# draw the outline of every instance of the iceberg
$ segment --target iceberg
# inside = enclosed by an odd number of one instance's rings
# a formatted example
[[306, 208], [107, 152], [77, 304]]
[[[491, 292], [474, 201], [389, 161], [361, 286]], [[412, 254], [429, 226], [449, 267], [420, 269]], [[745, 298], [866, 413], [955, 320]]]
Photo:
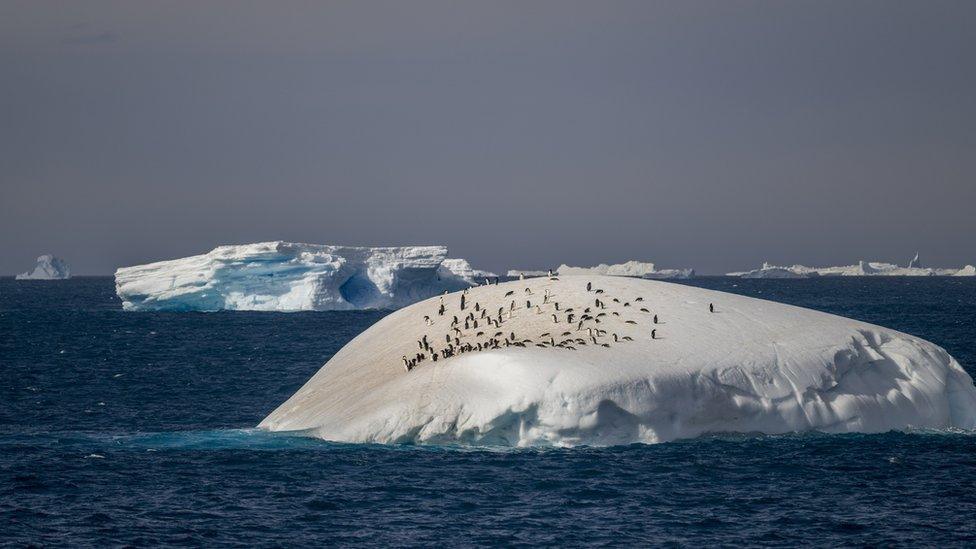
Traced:
[[507, 271], [507, 277], [518, 278], [539, 277], [548, 275], [548, 271], [532, 270], [513, 270], [515, 269]]
[[33, 270], [16, 275], [16, 280], [62, 280], [70, 278], [70, 269], [68, 265], [64, 260], [50, 254], [45, 254], [38, 257], [36, 265]]
[[967, 265], [961, 269], [960, 269], [953, 274], [953, 276], [976, 276], [976, 266], [972, 265]]
[[464, 259], [447, 259], [447, 248], [442, 246], [380, 247], [356, 247], [294, 243], [276, 241], [242, 245], [220, 246], [208, 253], [185, 258], [117, 269], [115, 274], [116, 290], [125, 310], [210, 311], [227, 310], [283, 311], [375, 309], [398, 308], [447, 291], [455, 291], [477, 284], [479, 279], [492, 273], [474, 270]]
[[382, 443], [432, 443], [521, 446], [609, 445], [663, 442], [711, 433], [874, 432], [909, 429], [973, 429], [976, 425], [976, 389], [971, 378], [945, 350], [923, 339], [875, 325], [789, 305], [667, 282], [596, 275], [530, 279], [482, 286], [428, 299], [391, 313], [344, 346], [309, 381], [261, 422], [260, 429], [297, 432], [334, 441]]
[[[601, 264], [591, 267], [574, 267], [562, 263], [553, 273], [562, 276], [597, 275], [631, 277], [654, 279], [684, 279], [693, 278], [695, 273], [694, 269], [668, 269], [658, 270], [654, 263], [631, 260], [621, 264]], [[508, 277], [530, 277], [547, 276], [548, 271], [508, 270]]]
[[918, 254], [917, 253], [906, 268], [892, 263], [860, 261], [855, 265], [827, 267], [809, 267], [797, 264], [790, 266], [777, 266], [766, 262], [758, 269], [748, 271], [734, 272], [727, 273], [726, 276], [745, 278], [809, 278], [819, 276], [953, 276], [961, 269], [920, 267]]

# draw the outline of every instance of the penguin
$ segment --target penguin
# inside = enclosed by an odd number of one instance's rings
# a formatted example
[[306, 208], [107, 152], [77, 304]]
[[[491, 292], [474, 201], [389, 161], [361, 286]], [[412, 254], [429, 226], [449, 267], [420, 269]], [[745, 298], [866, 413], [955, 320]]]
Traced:
[[548, 273], [547, 275], [550, 280], [553, 276], [553, 272], [552, 269], [548, 269]]
[[612, 336], [615, 343], [619, 341], [618, 336], [616, 333], [613, 333]]
[[403, 354], [402, 359], [404, 366], [405, 371], [409, 372], [411, 368], [411, 366], [405, 354], [404, 356]]
[[490, 284], [490, 279], [487, 277], [484, 278], [485, 286], [489, 286]]
[[507, 292], [504, 294], [504, 297], [508, 297], [514, 294], [515, 292], [516, 291], [512, 290]]
[[586, 289], [587, 292], [591, 291], [592, 287], [592, 283], [591, 282], [587, 282]]
[[653, 318], [653, 322], [654, 324], [658, 324], [658, 315], [655, 314]]
[[519, 275], [519, 280], [524, 280], [525, 278], [525, 277], [524, 273], [520, 272]]
[[600, 294], [604, 293], [604, 290], [600, 289], [598, 289], [594, 291], [596, 292], [594, 293]]
[[465, 309], [466, 297], [464, 293], [462, 293], [461, 298], [460, 305], [460, 309], [463, 310]]
[[480, 308], [480, 304], [477, 302], [476, 301], [474, 309], [476, 312], [481, 310]]
[[445, 307], [442, 303], [439, 308], [438, 313], [439, 316], [443, 316], [445, 312]]
[[630, 320], [626, 320], [628, 321], [624, 321], [628, 324], [632, 324], [636, 325], [637, 323], [636, 321]]
[[709, 303], [709, 310], [712, 314], [713, 313], [715, 312], [714, 308], [714, 304], [713, 303]]
[[642, 297], [638, 297], [634, 299], [636, 300], [634, 301], [640, 302], [644, 301], [644, 298]]
[[651, 339], [656, 339], [656, 329], [652, 329], [651, 334]]
[[554, 302], [554, 307], [556, 311], [559, 311], [559, 304], [558, 302]]
[[527, 295], [532, 295], [532, 293], [531, 288], [527, 287], [526, 286], [525, 290], [524, 290]]
[[649, 313], [650, 311], [647, 309], [642, 307], [641, 309], [640, 307], [640, 311], [645, 313]]
[[559, 322], [557, 316], [554, 314], [552, 314], [551, 317], [554, 323], [558, 323]]
[[531, 308], [531, 304], [530, 300], [526, 300], [526, 309], [530, 309]]

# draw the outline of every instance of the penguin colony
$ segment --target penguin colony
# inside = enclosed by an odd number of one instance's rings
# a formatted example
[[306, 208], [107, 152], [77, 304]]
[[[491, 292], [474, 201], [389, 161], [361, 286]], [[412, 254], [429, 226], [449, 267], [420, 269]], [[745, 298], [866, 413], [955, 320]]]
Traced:
[[[574, 295], [573, 302], [560, 301], [560, 296], [544, 280], [554, 281], [559, 280], [551, 272], [547, 278], [535, 279], [531, 285], [522, 280], [506, 283], [504, 288], [496, 288], [499, 279], [485, 280], [485, 284], [431, 300], [430, 311], [423, 316], [425, 331], [416, 341], [416, 347], [401, 356], [403, 367], [407, 373], [425, 362], [435, 362], [463, 354], [512, 347], [525, 348], [531, 346], [573, 351], [585, 346], [608, 348], [615, 344], [624, 344], [642, 336], [657, 339], [658, 315], [652, 312], [643, 296], [612, 296], [589, 282], [585, 283], [586, 293]], [[540, 315], [548, 320], [544, 323], [537, 322]]]

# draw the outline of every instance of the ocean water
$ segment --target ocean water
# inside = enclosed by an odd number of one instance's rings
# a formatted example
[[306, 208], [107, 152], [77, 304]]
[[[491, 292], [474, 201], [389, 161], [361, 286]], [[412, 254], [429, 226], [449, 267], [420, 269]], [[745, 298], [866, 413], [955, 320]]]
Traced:
[[[251, 428], [310, 377], [342, 345], [383, 316], [383, 312], [303, 313], [122, 313], [111, 278], [80, 278], [64, 282], [16, 281], [0, 278], [0, 544], [61, 546], [150, 545], [438, 545], [814, 545], [963, 546], [976, 544], [976, 436], [970, 433], [919, 432], [872, 435], [720, 435], [673, 443], [605, 448], [523, 449], [351, 445], [260, 432]], [[913, 333], [945, 347], [973, 374], [976, 361], [976, 279], [830, 279], [791, 281], [701, 278], [687, 283], [819, 309]]]

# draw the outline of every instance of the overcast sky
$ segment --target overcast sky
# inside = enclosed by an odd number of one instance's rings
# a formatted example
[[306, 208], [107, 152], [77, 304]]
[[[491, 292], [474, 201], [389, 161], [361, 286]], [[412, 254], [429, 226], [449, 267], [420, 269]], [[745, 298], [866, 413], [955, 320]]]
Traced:
[[110, 274], [116, 267], [204, 252], [217, 245], [272, 240], [359, 245], [443, 244], [478, 267], [500, 270], [638, 259], [715, 274], [761, 263], [849, 264], [860, 258], [905, 263], [917, 249], [927, 265], [956, 266], [976, 260], [976, 1], [571, 2], [565, 1], [136, 2], [0, 0], [0, 274], [26, 271], [41, 252], [63, 256], [78, 274]]

